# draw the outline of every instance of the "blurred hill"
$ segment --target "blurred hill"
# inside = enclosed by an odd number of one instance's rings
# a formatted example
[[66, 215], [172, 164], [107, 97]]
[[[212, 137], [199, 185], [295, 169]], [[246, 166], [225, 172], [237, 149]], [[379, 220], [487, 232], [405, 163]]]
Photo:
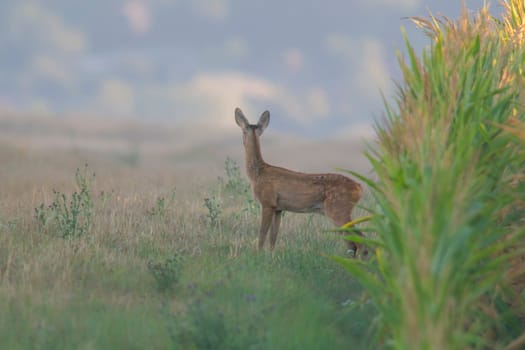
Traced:
[[[53, 158], [60, 163], [60, 158], [67, 159], [67, 163], [76, 167], [81, 166], [86, 162], [107, 164], [113, 166], [141, 169], [142, 173], [147, 172], [155, 173], [169, 170], [190, 182], [198, 178], [202, 180], [213, 180], [223, 175], [225, 160], [229, 157], [236, 161], [244, 171], [244, 153], [240, 131], [214, 133], [211, 126], [206, 129], [189, 125], [184, 127], [165, 121], [131, 121], [127, 119], [75, 118], [20, 114], [0, 114], [0, 148], [4, 148], [4, 157], [14, 158], [18, 154], [28, 154], [37, 159], [48, 159]], [[370, 167], [362, 154], [366, 142], [371, 140], [348, 134], [343, 137], [336, 137], [329, 139], [315, 139], [289, 135], [273, 130], [271, 124], [261, 139], [263, 155], [267, 162], [300, 171], [315, 172], [333, 172], [337, 168], [344, 168], [366, 173]], [[38, 171], [36, 166], [31, 170], [31, 166], [27, 165], [27, 171]], [[9, 149], [12, 156], [7, 155]]]

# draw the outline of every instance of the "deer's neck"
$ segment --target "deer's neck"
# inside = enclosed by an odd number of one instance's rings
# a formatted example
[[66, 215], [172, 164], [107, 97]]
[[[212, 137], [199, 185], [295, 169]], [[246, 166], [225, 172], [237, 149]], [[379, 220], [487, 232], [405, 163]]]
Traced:
[[261, 171], [266, 165], [262, 157], [259, 139], [254, 130], [253, 134], [249, 134], [246, 139], [245, 146], [245, 154], [247, 174], [251, 180], [255, 180], [260, 175]]

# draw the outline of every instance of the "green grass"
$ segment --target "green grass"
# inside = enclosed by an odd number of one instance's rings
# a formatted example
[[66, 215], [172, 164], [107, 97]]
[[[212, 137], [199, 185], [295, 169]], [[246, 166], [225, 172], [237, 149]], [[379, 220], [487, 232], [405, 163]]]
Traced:
[[[162, 185], [163, 190], [126, 191], [104, 186], [108, 179], [97, 174], [88, 184], [71, 173], [68, 184], [57, 189], [59, 196], [53, 194], [54, 185], [44, 189], [42, 195], [8, 206], [0, 219], [0, 342], [3, 348], [18, 349], [126, 348], [133, 349], [332, 349], [365, 348], [374, 344], [372, 324], [376, 313], [372, 305], [362, 303], [361, 288], [342, 267], [330, 259], [329, 255], [345, 253], [342, 238], [326, 231], [331, 225], [324, 217], [312, 215], [285, 215], [275, 252], [255, 250], [259, 216], [244, 181], [228, 159], [227, 168], [235, 170], [212, 185], [181, 191]], [[90, 225], [79, 235], [74, 230], [78, 226], [89, 209]], [[88, 207], [77, 206], [73, 193], [81, 193]], [[205, 198], [213, 198], [221, 210], [206, 204]], [[63, 205], [59, 208], [48, 205], [59, 197]], [[68, 225], [64, 227], [62, 215], [68, 218]], [[78, 211], [74, 217], [69, 214], [71, 209]], [[33, 211], [43, 203], [42, 211]]]

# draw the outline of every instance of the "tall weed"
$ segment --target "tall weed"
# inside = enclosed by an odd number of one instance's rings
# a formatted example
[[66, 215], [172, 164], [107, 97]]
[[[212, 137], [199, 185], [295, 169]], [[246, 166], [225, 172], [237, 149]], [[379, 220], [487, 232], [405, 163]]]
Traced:
[[51, 230], [63, 238], [78, 238], [88, 233], [92, 225], [93, 207], [92, 195], [90, 189], [90, 185], [96, 175], [89, 175], [87, 163], [82, 171], [77, 168], [75, 175], [75, 179], [77, 190], [70, 195], [69, 199], [66, 194], [55, 190], [53, 191], [55, 199], [47, 208], [43, 202], [39, 207], [35, 208], [35, 215], [38, 222], [43, 229], [48, 230], [50, 225], [53, 225]]
[[242, 175], [238, 163], [227, 156], [224, 169], [226, 175], [226, 179], [223, 178], [219, 178], [219, 182], [223, 184], [225, 192], [233, 196], [242, 198], [244, 201], [244, 206], [241, 212], [251, 214], [257, 214], [260, 208], [258, 202], [253, 198], [250, 184]]

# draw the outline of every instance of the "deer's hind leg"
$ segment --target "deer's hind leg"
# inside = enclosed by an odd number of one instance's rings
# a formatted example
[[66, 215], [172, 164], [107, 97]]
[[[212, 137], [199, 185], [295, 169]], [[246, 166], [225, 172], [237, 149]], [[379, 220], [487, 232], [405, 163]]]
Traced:
[[262, 209], [261, 222], [259, 233], [259, 237], [258, 248], [261, 249], [263, 248], [266, 237], [271, 224], [274, 220], [275, 212], [273, 208], [269, 207], [263, 207]]
[[[340, 227], [349, 222], [352, 221], [351, 210], [352, 212], [353, 206], [348, 206], [348, 202], [344, 203], [341, 203], [325, 201], [324, 208], [324, 213], [327, 217], [331, 219], [336, 226]], [[349, 252], [351, 252], [355, 256], [363, 250], [362, 254], [366, 255], [367, 253], [366, 249], [363, 249], [362, 245], [348, 240], [345, 240], [346, 245]], [[354, 232], [360, 236], [365, 236], [359, 231]], [[346, 234], [344, 231], [342, 234]]]
[[[346, 242], [348, 252], [349, 252], [355, 256], [357, 256], [358, 252], [359, 250], [360, 252], [360, 246], [358, 243], [345, 239], [345, 244]], [[349, 222], [353, 220], [352, 219], [350, 215], [349, 215], [342, 218], [337, 218], [335, 219], [331, 218], [332, 220], [336, 225], [336, 226], [340, 227]], [[357, 231], [356, 234], [360, 236], [364, 236], [361, 232]], [[346, 232], [342, 232], [342, 234], [346, 235], [347, 233]]]
[[274, 215], [272, 223], [270, 230], [270, 248], [273, 250], [275, 246], [281, 221], [282, 211], [274, 211]]

